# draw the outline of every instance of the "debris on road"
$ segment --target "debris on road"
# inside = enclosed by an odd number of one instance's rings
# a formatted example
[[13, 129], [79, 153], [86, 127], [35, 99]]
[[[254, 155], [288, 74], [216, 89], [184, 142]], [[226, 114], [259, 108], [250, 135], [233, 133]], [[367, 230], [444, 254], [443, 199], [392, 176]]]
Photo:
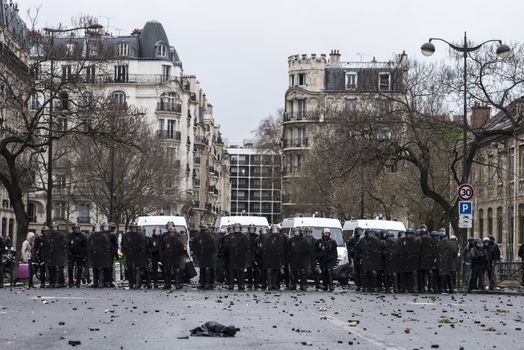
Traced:
[[209, 321], [202, 325], [191, 330], [190, 333], [191, 336], [197, 336], [220, 337], [234, 337], [236, 333], [241, 330], [233, 326], [225, 326], [217, 322], [213, 321]]

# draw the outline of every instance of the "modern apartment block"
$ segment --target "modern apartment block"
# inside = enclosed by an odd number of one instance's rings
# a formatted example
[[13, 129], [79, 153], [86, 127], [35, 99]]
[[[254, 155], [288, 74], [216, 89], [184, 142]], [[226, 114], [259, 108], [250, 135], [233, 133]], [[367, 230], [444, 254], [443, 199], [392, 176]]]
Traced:
[[328, 58], [325, 54], [318, 55], [313, 54], [292, 55], [288, 59], [289, 86], [285, 94], [285, 107], [283, 124], [282, 191], [282, 216], [287, 217], [295, 215], [311, 213], [307, 203], [297, 203], [296, 195], [293, 194], [293, 183], [296, 178], [301, 176], [302, 168], [307, 156], [308, 151], [314, 147], [316, 134], [321, 127], [329, 122], [329, 114], [341, 111], [358, 111], [362, 100], [375, 100], [378, 105], [387, 100], [385, 96], [398, 96], [403, 93], [407, 62], [407, 55], [402, 53], [390, 61], [379, 62], [374, 59], [368, 62], [341, 62], [339, 50], [332, 50]]
[[281, 211], [281, 159], [279, 154], [273, 154], [263, 153], [253, 147], [253, 143], [245, 140], [242, 144], [230, 144], [226, 151], [229, 155], [230, 163], [231, 198], [230, 199], [231, 215], [244, 215], [265, 216], [269, 222], [274, 224], [278, 223], [282, 220]]

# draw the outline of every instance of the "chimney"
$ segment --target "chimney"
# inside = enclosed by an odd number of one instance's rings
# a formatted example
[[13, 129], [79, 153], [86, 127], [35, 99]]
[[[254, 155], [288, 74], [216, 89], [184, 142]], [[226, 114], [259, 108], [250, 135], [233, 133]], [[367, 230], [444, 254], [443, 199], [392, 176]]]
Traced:
[[491, 107], [487, 106], [476, 105], [472, 107], [471, 124], [471, 126], [473, 130], [478, 130], [484, 127], [489, 120], [491, 115]]
[[339, 50], [331, 50], [330, 55], [330, 63], [333, 64], [339, 64], [340, 62], [340, 55]]

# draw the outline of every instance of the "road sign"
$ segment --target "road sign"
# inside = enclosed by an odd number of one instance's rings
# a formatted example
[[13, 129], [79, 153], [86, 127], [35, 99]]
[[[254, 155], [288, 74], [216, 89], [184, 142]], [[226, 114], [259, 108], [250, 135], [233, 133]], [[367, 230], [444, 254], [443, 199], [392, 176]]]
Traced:
[[472, 185], [470, 184], [461, 184], [458, 188], [457, 194], [459, 199], [462, 201], [468, 201], [472, 199], [474, 195], [474, 189]]
[[473, 223], [472, 216], [470, 215], [460, 215], [458, 225], [459, 223], [459, 228], [471, 228], [473, 227]]
[[459, 201], [458, 203], [459, 215], [472, 215], [473, 213], [473, 202], [471, 201]]

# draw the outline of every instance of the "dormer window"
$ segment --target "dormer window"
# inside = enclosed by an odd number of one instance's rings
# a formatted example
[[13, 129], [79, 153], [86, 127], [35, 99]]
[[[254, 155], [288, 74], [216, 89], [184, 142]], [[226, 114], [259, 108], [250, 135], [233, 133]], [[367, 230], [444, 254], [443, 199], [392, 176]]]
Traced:
[[118, 45], [118, 56], [123, 57], [128, 57], [129, 55], [129, 46], [128, 44], [123, 42]]
[[357, 87], [357, 73], [355, 72], [349, 72], [347, 73], [346, 74], [346, 90], [355, 90]]
[[166, 47], [164, 43], [160, 42], [158, 42], [156, 48], [156, 56], [159, 57], [166, 57]]
[[379, 73], [379, 90], [382, 91], [390, 91], [391, 89], [391, 77], [390, 73]]

